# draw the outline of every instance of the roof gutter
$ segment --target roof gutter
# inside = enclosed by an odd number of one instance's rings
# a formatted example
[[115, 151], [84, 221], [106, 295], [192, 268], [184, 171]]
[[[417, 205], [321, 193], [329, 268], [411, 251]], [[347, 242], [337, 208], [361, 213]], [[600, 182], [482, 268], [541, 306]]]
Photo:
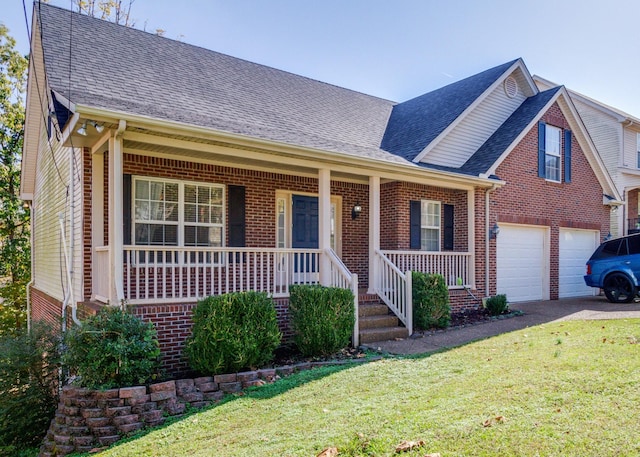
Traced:
[[277, 151], [298, 155], [308, 158], [311, 156], [321, 161], [338, 160], [342, 163], [351, 161], [355, 164], [362, 164], [381, 173], [388, 172], [390, 167], [407, 176], [414, 175], [418, 177], [432, 176], [436, 179], [444, 179], [458, 183], [466, 187], [478, 186], [485, 188], [489, 188], [495, 185], [502, 186], [506, 182], [493, 179], [423, 168], [409, 163], [405, 164], [389, 161], [384, 161], [308, 147], [293, 145], [276, 141], [256, 138], [178, 122], [164, 120], [145, 116], [107, 110], [81, 105], [75, 105], [76, 113], [82, 116], [101, 120], [112, 120], [116, 122], [124, 118], [129, 126], [137, 124], [143, 127], [155, 127], [207, 136], [214, 136], [219, 139], [254, 147], [258, 145]]

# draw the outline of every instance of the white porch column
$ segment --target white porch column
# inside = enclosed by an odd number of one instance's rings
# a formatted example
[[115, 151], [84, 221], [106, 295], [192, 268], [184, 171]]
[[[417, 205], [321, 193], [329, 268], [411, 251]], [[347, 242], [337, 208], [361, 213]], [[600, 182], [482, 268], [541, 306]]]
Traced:
[[376, 283], [378, 280], [378, 273], [375, 260], [375, 251], [380, 249], [380, 178], [376, 176], [370, 176], [369, 179], [369, 280], [368, 293], [374, 293]]
[[124, 298], [123, 287], [123, 166], [123, 140], [121, 134], [125, 126], [121, 120], [121, 125], [117, 132], [109, 139], [108, 174], [108, 188], [109, 194], [108, 217], [109, 253], [109, 300], [111, 305], [119, 305]]
[[468, 246], [467, 251], [471, 253], [471, 257], [469, 267], [469, 285], [471, 289], [475, 289], [475, 284], [476, 280], [475, 275], [475, 261], [476, 257], [475, 246], [475, 189], [471, 189], [467, 190], [468, 222]]
[[319, 248], [322, 253], [320, 256], [320, 264], [319, 279], [321, 285], [326, 286], [330, 285], [330, 259], [324, 254], [324, 250], [330, 248], [330, 225], [331, 203], [330, 169], [320, 169], [318, 173], [318, 196], [319, 209]]
[[96, 256], [96, 248], [105, 246], [104, 227], [104, 153], [95, 153], [92, 155], [91, 196], [91, 219], [92, 247], [91, 257], [92, 259], [92, 298], [95, 298], [97, 278], [106, 273], [103, 271], [98, 271]]

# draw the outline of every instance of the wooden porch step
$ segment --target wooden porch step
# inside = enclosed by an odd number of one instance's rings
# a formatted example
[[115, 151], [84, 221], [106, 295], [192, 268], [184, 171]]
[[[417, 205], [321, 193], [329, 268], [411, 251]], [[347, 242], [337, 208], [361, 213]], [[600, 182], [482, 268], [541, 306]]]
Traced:
[[408, 338], [408, 330], [404, 327], [384, 327], [380, 328], [376, 328], [360, 329], [360, 344], [392, 340], [398, 338]]

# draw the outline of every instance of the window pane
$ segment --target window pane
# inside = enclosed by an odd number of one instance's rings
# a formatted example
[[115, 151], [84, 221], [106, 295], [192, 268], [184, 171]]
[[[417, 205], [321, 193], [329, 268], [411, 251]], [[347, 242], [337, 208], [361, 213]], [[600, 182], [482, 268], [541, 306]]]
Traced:
[[160, 182], [151, 182], [150, 185], [150, 199], [153, 200], [158, 200], [156, 201], [162, 200], [164, 191], [164, 183]]
[[561, 129], [548, 125], [547, 124], [545, 131], [545, 151], [547, 154], [560, 155], [561, 135]]
[[185, 204], [184, 211], [184, 215], [186, 223], [187, 222], [195, 222], [196, 220], [196, 206], [191, 204]]
[[206, 223], [208, 224], [210, 222], [209, 207], [207, 206], [199, 206], [198, 209], [198, 222], [202, 223]]
[[165, 230], [164, 246], [165, 245], [177, 245], [177, 230], [179, 228], [175, 225], [165, 225], [167, 226], [163, 226]]
[[178, 184], [174, 183], [166, 183], [165, 188], [164, 201], [169, 202], [178, 202]]
[[209, 238], [210, 246], [213, 246], [218, 247], [222, 246], [222, 228], [220, 227], [211, 227], [209, 230]]
[[222, 188], [219, 188], [215, 187], [217, 188], [211, 188], [211, 203], [214, 204], [218, 205], [222, 205], [222, 197], [223, 191], [222, 193]]
[[208, 204], [210, 199], [209, 192], [209, 188], [200, 186], [197, 190], [198, 198], [198, 203], [207, 204]]
[[545, 173], [547, 179], [556, 181], [560, 181], [560, 157], [546, 155], [545, 158], [546, 168]]
[[148, 224], [135, 224], [135, 244], [140, 244], [145, 245], [149, 244], [149, 228]]
[[439, 230], [433, 229], [426, 229], [422, 228], [421, 247], [422, 250], [433, 251], [439, 251]]
[[135, 205], [135, 218], [138, 220], [149, 220], [150, 213], [149, 212], [149, 203], [146, 201], [140, 201], [136, 200]]
[[184, 242], [185, 246], [192, 246], [196, 245], [196, 231], [194, 226], [185, 226], [184, 228], [185, 238]]
[[135, 198], [138, 199], [148, 199], [149, 197], [149, 182], [147, 181], [140, 180], [136, 180], [135, 189], [136, 187], [135, 194]]
[[222, 207], [212, 207], [211, 210], [211, 223], [221, 224], [222, 222]]
[[195, 203], [196, 201], [196, 187], [191, 185], [185, 185], [185, 202], [190, 203]]

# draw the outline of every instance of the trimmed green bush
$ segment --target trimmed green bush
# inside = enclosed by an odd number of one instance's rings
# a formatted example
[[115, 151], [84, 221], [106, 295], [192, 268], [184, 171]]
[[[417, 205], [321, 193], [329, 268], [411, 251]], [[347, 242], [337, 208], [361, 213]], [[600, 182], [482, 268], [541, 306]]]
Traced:
[[499, 294], [492, 297], [487, 298], [484, 303], [484, 306], [487, 310], [492, 316], [497, 316], [504, 313], [508, 309], [508, 305], [507, 298], [505, 294]]
[[262, 366], [273, 359], [275, 349], [279, 346], [281, 339], [274, 302], [266, 293], [249, 291], [208, 297], [198, 302], [194, 310], [192, 334], [186, 342], [185, 353], [192, 368], [202, 373], [211, 374], [229, 373], [249, 368], [253, 369]]
[[42, 322], [34, 322], [30, 334], [24, 329], [13, 334], [0, 336], [0, 455], [17, 455], [26, 447], [38, 445], [44, 436], [57, 407], [58, 397], [61, 335], [49, 325]]
[[438, 328], [445, 328], [449, 326], [451, 317], [451, 311], [449, 299], [449, 291], [442, 275], [417, 272], [413, 271], [412, 276], [413, 318], [414, 327], [421, 329]]
[[290, 290], [290, 309], [292, 326], [295, 333], [294, 342], [302, 354], [306, 356], [324, 356], [332, 354], [349, 345], [355, 322], [353, 293], [347, 289], [302, 285], [291, 285]]
[[159, 377], [160, 351], [156, 331], [152, 323], [143, 321], [138, 317], [118, 307], [105, 306], [95, 315], [83, 321], [81, 326], [75, 326], [65, 333], [65, 341], [68, 350], [64, 353], [63, 361], [70, 371], [78, 376], [78, 382], [81, 386], [93, 389], [105, 389], [138, 385], [153, 381]]

